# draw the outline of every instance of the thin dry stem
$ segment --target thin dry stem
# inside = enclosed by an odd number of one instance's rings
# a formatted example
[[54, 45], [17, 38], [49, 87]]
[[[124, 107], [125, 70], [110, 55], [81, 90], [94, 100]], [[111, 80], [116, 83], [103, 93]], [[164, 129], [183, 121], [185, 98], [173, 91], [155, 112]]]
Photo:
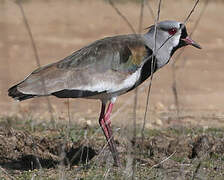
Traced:
[[[134, 151], [136, 151], [136, 129], [137, 113], [138, 97], [138, 88], [136, 88], [135, 91], [134, 101], [133, 112], [133, 141], [132, 139], [133, 143], [132, 142]], [[139, 27], [138, 32], [140, 33], [142, 29], [143, 18], [144, 8], [144, 2], [145, 4], [144, 0], [141, 0], [140, 16], [139, 19]], [[132, 179], [136, 178], [135, 177], [135, 173], [136, 169], [135, 170], [136, 165], [136, 161], [135, 158], [136, 160], [135, 156], [132, 162]]]
[[1, 171], [5, 174], [11, 179], [14, 180], [15, 178], [8, 173], [5, 169], [0, 166]]
[[71, 99], [67, 98], [67, 103], [68, 117], [69, 123], [67, 127], [67, 136], [70, 136], [70, 131], [71, 127], [70, 129], [71, 125], [71, 117], [70, 113], [71, 115], [70, 110], [70, 100]]
[[[178, 121], [180, 117], [180, 113], [179, 98], [177, 86], [176, 71], [176, 70], [180, 68], [182, 66], [184, 66], [184, 63], [181, 65], [177, 66], [177, 63], [181, 56], [184, 52], [185, 48], [183, 48], [179, 53], [176, 58], [172, 65], [172, 78], [173, 76], [172, 90], [174, 97], [174, 101], [176, 109], [177, 115], [177, 117]], [[204, 13], [207, 6], [208, 6], [209, 0], [205, 0], [207, 1], [204, 4], [204, 6], [201, 11], [198, 18], [197, 19], [195, 23], [192, 31], [189, 36], [191, 37], [195, 31], [198, 26], [201, 19]], [[199, 1], [196, 1], [193, 8], [190, 12], [188, 16], [185, 21], [185, 23], [189, 20], [190, 16], [193, 12], [197, 5]], [[182, 61], [184, 62], [186, 61]]]
[[175, 150], [172, 154], [160, 162], [152, 166], [149, 170], [149, 171], [154, 168], [157, 167], [162, 164], [166, 161], [170, 159], [176, 152]]
[[193, 174], [192, 179], [193, 180], [195, 179], [197, 175], [201, 165], [201, 162], [199, 162]]
[[154, 67], [155, 63], [154, 60], [155, 62], [156, 50], [156, 44], [157, 28], [157, 24], [159, 20], [161, 5], [161, 0], [159, 0], [158, 8], [157, 12], [157, 16], [155, 20], [155, 25], [154, 40], [155, 40], [154, 45], [152, 60], [151, 65], [151, 71], [150, 82], [148, 87], [148, 91], [147, 95], [146, 104], [145, 110], [143, 123], [141, 133], [142, 140], [142, 144], [143, 144], [144, 136], [144, 132], [146, 121], [147, 114], [149, 105], [149, 100], [151, 89], [153, 77]]
[[[24, 10], [22, 5], [21, 0], [17, 0], [16, 2], [18, 5], [21, 12], [23, 18], [24, 24], [28, 33], [31, 43], [34, 54], [34, 55], [36, 62], [36, 63], [39, 69], [41, 67], [40, 63], [40, 59], [38, 53], [38, 52], [35, 41], [33, 37], [33, 35], [28, 21]], [[46, 96], [47, 103], [48, 105], [48, 109], [51, 115], [51, 121], [54, 127], [55, 125], [55, 124], [53, 116], [51, 103], [49, 97]], [[44, 77], [41, 78], [42, 82], [42, 85], [44, 89], [45, 95], [47, 91], [46, 90], [46, 86], [45, 84]]]
[[155, 16], [152, 8], [149, 2], [149, 1], [146, 0], [145, 2], [148, 9], [152, 18], [155, 19]]
[[124, 20], [133, 33], [136, 34], [136, 31], [135, 30], [129, 21], [121, 12], [115, 5], [113, 1], [114, 0], [108, 0], [109, 3], [120, 17]]
[[184, 22], [184, 26], [185, 25], [194, 11], [196, 7], [200, 0], [197, 0], [194, 5], [187, 17]]

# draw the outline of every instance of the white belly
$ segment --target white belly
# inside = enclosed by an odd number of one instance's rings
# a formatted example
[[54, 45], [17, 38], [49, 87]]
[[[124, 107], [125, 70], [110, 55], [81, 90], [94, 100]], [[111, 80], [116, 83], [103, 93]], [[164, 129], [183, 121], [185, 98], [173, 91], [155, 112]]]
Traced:
[[[128, 90], [134, 86], [139, 79], [141, 74], [141, 68], [139, 68], [136, 72], [132, 74], [127, 78], [119, 84], [116, 84], [112, 82], [107, 82], [107, 84], [103, 83], [104, 84], [97, 84], [98, 87], [107, 87], [105, 88], [104, 88], [104, 92], [98, 94], [93, 96], [86, 97], [86, 98], [91, 99], [100, 99], [104, 101], [106, 100], [110, 100], [111, 98], [116, 97], [127, 92]], [[97, 88], [91, 88], [94, 89], [99, 89]]]

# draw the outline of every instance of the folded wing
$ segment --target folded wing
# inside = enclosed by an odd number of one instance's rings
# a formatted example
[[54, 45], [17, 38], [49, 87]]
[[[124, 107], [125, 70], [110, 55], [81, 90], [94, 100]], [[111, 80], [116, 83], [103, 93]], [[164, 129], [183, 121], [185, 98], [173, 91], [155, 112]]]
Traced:
[[[9, 95], [16, 99], [21, 100], [27, 99], [36, 96], [55, 95], [59, 97], [81, 97], [92, 96], [99, 93], [118, 91], [123, 88], [128, 88], [128, 86], [133, 86], [134, 80], [131, 82], [127, 82], [128, 77], [132, 76], [140, 67], [142, 62], [147, 55], [147, 51], [140, 35], [127, 35], [123, 36], [119, 36], [106, 38], [95, 42], [75, 52], [71, 55], [60, 61], [40, 68], [31, 73], [25, 80], [9, 89]], [[137, 75], [136, 78], [140, 78]]]

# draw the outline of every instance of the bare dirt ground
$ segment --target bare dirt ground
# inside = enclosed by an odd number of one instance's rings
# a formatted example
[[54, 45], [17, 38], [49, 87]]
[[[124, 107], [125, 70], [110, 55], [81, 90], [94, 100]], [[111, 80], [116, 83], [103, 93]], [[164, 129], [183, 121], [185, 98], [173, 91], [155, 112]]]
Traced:
[[[193, 35], [193, 39], [200, 43], [203, 49], [199, 50], [188, 46], [177, 63], [180, 67], [176, 72], [180, 111], [178, 120], [176, 116], [176, 110], [172, 86], [173, 81], [172, 70], [172, 63], [176, 60], [174, 56], [169, 64], [154, 75], [152, 90], [150, 97], [150, 110], [146, 124], [147, 128], [161, 128], [178, 126], [202, 127], [202, 129], [223, 127], [224, 121], [224, 77], [223, 72], [224, 64], [223, 57], [224, 53], [223, 12], [224, 4], [220, 2], [210, 1]], [[24, 78], [37, 67], [32, 47], [19, 7], [14, 1], [0, 0], [0, 112], [2, 127], [1, 131], [0, 154], [8, 154], [1, 158], [0, 165], [5, 168], [8, 164], [14, 174], [22, 172], [12, 166], [14, 162], [24, 162], [24, 158], [28, 161], [28, 165], [21, 164], [27, 170], [38, 168], [34, 154], [43, 160], [40, 164], [46, 168], [53, 168], [60, 165], [62, 158], [61, 151], [57, 149], [67, 136], [61, 134], [60, 127], [48, 132], [50, 116], [46, 99], [42, 98], [29, 100], [19, 103], [7, 97], [7, 89]], [[108, 3], [101, 1], [43, 0], [25, 0], [23, 5], [38, 51], [41, 63], [43, 65], [59, 60], [89, 43], [101, 38], [114, 35], [132, 33], [129, 27], [115, 12]], [[203, 133], [188, 133], [184, 134], [184, 142], [174, 141], [179, 135], [173, 134], [171, 140], [167, 141], [168, 131], [164, 137], [159, 135], [154, 137], [155, 141], [162, 140], [153, 147], [159, 151], [157, 147], [165, 143], [163, 150], [159, 157], [169, 156], [172, 152], [167, 146], [176, 147], [178, 143], [186, 144], [181, 147], [180, 152], [186, 152], [183, 158], [191, 159], [193, 144], [199, 141], [205, 143], [199, 151], [207, 155], [211, 152], [217, 155], [221, 169], [223, 161], [219, 156], [224, 153], [222, 147], [220, 151], [215, 149], [223, 140], [223, 136], [214, 137], [211, 133], [204, 137]], [[134, 93], [131, 92], [118, 98], [113, 113], [112, 124], [116, 127], [115, 131], [121, 136], [128, 137], [133, 129], [132, 125]], [[70, 112], [71, 122], [79, 124], [81, 130], [85, 130], [86, 126], [96, 127], [100, 103], [95, 101], [75, 99], [70, 101]], [[193, 1], [175, 0], [163, 1], [160, 20], [170, 19], [184, 21], [193, 5]], [[58, 99], [54, 97], [49, 97], [53, 111], [53, 118], [56, 124], [68, 124], [68, 105], [67, 100]], [[116, 4], [121, 11], [125, 15], [136, 30], [138, 29], [140, 5], [132, 2]], [[147, 90], [144, 83], [140, 88], [138, 97], [137, 124], [141, 126], [143, 119]], [[191, 17], [187, 25], [190, 33], [205, 3], [201, 2]], [[77, 148], [83, 149], [83, 144], [76, 141], [72, 143], [68, 139], [68, 144], [63, 145], [67, 154], [63, 158]], [[89, 143], [94, 157], [105, 143], [102, 136], [99, 141]], [[148, 27], [154, 20], [145, 6], [143, 27]], [[151, 167], [161, 159], [148, 163], [147, 167]], [[23, 125], [29, 124], [28, 132], [23, 131]], [[194, 174], [197, 163], [188, 171]], [[32, 144], [33, 138], [38, 148], [34, 151]], [[151, 5], [156, 13], [156, 4], [154, 0]], [[62, 140], [55, 138], [51, 139], [56, 133]], [[41, 124], [42, 130], [34, 130]], [[30, 168], [29, 158], [34, 164]], [[208, 147], [208, 152], [203, 150], [204, 146]], [[145, 142], [151, 144], [153, 138]], [[17, 149], [14, 155], [15, 148], [12, 144], [16, 145]], [[179, 166], [184, 161], [177, 161]], [[117, 112], [122, 107], [122, 113]], [[45, 161], [49, 167], [44, 166]], [[20, 163], [14, 164], [21, 167]], [[125, 131], [128, 127], [130, 132]], [[150, 147], [146, 146], [147, 152]], [[19, 125], [17, 121], [22, 121]]]

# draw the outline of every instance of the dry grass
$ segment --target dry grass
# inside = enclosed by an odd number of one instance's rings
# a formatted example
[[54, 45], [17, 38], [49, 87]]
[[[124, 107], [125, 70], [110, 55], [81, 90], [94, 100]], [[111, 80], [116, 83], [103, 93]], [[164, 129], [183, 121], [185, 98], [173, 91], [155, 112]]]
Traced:
[[[10, 177], [21, 179], [30, 179], [35, 177], [35, 179], [99, 179], [120, 179], [131, 178], [132, 175], [136, 178], [145, 179], [174, 179], [178, 178], [183, 179], [221, 179], [224, 174], [224, 128], [210, 128], [206, 129], [200, 128], [192, 128], [176, 127], [158, 130], [146, 129], [144, 142], [142, 143], [141, 138], [137, 138], [134, 151], [129, 152], [127, 148], [132, 142], [128, 140], [128, 137], [115, 137], [123, 165], [119, 168], [112, 166], [112, 159], [108, 150], [105, 146], [105, 141], [102, 133], [97, 131], [95, 127], [73, 124], [68, 133], [66, 124], [58, 125], [56, 129], [50, 128], [50, 124], [37, 124], [33, 126], [30, 120], [23, 120], [16, 117], [5, 117], [0, 120], [1, 126], [0, 133], [1, 137], [0, 142], [0, 152], [1, 178], [10, 179]], [[135, 174], [133, 175], [133, 163], [135, 159]], [[141, 131], [137, 128], [137, 135]]]

